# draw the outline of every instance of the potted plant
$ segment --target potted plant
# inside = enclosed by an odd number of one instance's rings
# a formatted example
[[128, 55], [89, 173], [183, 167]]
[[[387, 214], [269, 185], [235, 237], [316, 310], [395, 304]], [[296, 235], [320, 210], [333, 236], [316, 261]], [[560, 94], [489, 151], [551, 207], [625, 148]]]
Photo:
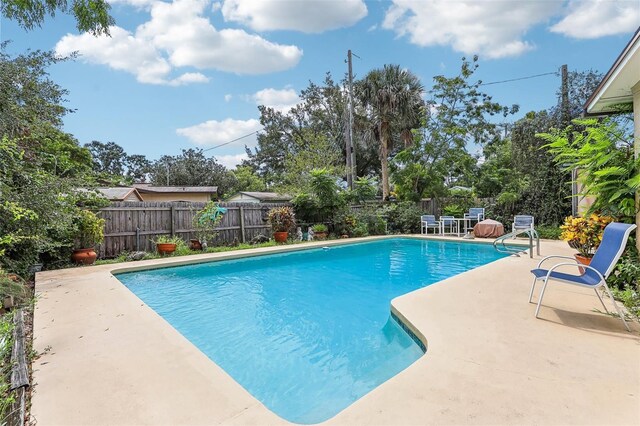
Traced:
[[[593, 214], [588, 217], [576, 217], [570, 216], [566, 218], [564, 224], [560, 227], [562, 230], [561, 239], [568, 242], [569, 246], [579, 251], [574, 256], [578, 262], [585, 265], [589, 265], [595, 251], [601, 243], [604, 228], [614, 219], [608, 216], [601, 216]], [[580, 268], [581, 273], [584, 273], [584, 269]]]
[[314, 238], [319, 240], [323, 240], [327, 238], [328, 229], [327, 225], [323, 224], [316, 224], [312, 226], [312, 230], [314, 234]]
[[178, 244], [182, 243], [182, 239], [177, 236], [172, 236], [162, 235], [153, 240], [154, 244], [155, 242], [157, 252], [161, 255], [171, 254], [176, 251]]
[[74, 262], [78, 264], [90, 265], [94, 263], [97, 257], [95, 250], [95, 245], [101, 243], [104, 239], [104, 219], [100, 218], [94, 213], [88, 210], [80, 210], [75, 220], [75, 248], [71, 257]]
[[275, 207], [269, 210], [268, 215], [268, 219], [271, 225], [274, 235], [275, 242], [282, 243], [287, 241], [289, 230], [293, 229], [296, 225], [294, 212], [292, 208], [287, 206], [283, 206], [281, 207]]
[[190, 240], [190, 248], [193, 250], [201, 250], [207, 247], [207, 241], [212, 241], [218, 233], [216, 229], [228, 209], [220, 207], [217, 203], [212, 201], [207, 203], [203, 209], [196, 212], [193, 217], [192, 221], [195, 229], [196, 238]]

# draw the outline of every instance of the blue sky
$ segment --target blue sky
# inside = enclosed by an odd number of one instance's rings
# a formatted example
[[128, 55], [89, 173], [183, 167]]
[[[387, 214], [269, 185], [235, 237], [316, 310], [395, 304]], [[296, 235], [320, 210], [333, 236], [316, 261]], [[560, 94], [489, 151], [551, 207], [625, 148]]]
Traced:
[[[77, 33], [73, 19], [62, 14], [46, 21], [41, 28], [27, 33], [2, 17], [0, 39], [11, 40], [10, 51], [16, 53], [32, 49], [54, 50], [63, 55], [78, 50], [80, 58], [50, 68], [51, 77], [69, 91], [68, 106], [78, 111], [66, 117], [64, 129], [84, 144], [93, 140], [118, 142], [129, 154], [143, 154], [152, 159], [179, 153], [181, 149], [195, 147], [206, 149], [259, 129], [257, 104], [264, 104], [285, 110], [295, 103], [297, 94], [311, 80], [319, 83], [329, 70], [337, 81], [346, 71], [345, 57], [349, 48], [361, 58], [353, 60], [356, 77], [391, 62], [415, 72], [429, 90], [434, 74], [455, 75], [462, 57], [480, 54], [480, 67], [476, 75], [486, 83], [556, 71], [566, 63], [571, 71], [593, 69], [605, 73], [640, 24], [640, 1], [636, 0], [399, 0], [373, 1], [351, 0], [173, 0], [110, 0], [116, 24], [109, 38]], [[548, 108], [554, 104], [559, 77], [553, 75], [484, 87], [485, 91], [504, 104], [520, 104], [520, 116], [528, 111]], [[207, 152], [229, 167], [241, 160], [245, 144], [255, 145], [254, 136]]]

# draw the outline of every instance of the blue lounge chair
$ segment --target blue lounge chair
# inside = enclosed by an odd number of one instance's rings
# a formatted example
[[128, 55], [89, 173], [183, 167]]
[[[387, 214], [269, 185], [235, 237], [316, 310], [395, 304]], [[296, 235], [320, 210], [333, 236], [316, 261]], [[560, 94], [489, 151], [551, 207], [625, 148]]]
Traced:
[[449, 233], [451, 234], [458, 233], [457, 225], [457, 221], [455, 220], [454, 216], [440, 216], [440, 221], [441, 227], [440, 231], [443, 236], [446, 232], [447, 228], [449, 229]]
[[[604, 287], [616, 310], [628, 331], [630, 331], [629, 327], [625, 320], [624, 315], [616, 303], [606, 282], [606, 278], [610, 275], [624, 250], [630, 233], [635, 229], [637, 225], [612, 222], [605, 229], [602, 240], [589, 265], [578, 264], [574, 258], [565, 256], [548, 256], [542, 259], [536, 268], [531, 271], [534, 275], [529, 301], [531, 302], [537, 280], [544, 281], [535, 313], [537, 319], [547, 283], [552, 280], [593, 289], [608, 314], [608, 311], [598, 291], [598, 287]], [[557, 268], [564, 266], [582, 267], [587, 271], [580, 275], [576, 275], [556, 271]], [[571, 262], [565, 262], [556, 264], [549, 269], [540, 269], [543, 262], [551, 258], [562, 258], [574, 260]]]
[[468, 213], [464, 213], [465, 231], [469, 232], [469, 231], [473, 230], [474, 225], [484, 220], [485, 210], [484, 208], [470, 208]]
[[534, 230], [534, 217], [530, 215], [516, 215], [513, 222], [512, 229], [512, 233], [514, 233], [514, 239], [515, 237], [515, 232], [519, 230]]
[[437, 229], [439, 234], [440, 232], [440, 224], [441, 223], [436, 220], [435, 215], [422, 215], [421, 218], [421, 232], [422, 234], [426, 234], [428, 233], [428, 229], [434, 229], [434, 234], [436, 229]]

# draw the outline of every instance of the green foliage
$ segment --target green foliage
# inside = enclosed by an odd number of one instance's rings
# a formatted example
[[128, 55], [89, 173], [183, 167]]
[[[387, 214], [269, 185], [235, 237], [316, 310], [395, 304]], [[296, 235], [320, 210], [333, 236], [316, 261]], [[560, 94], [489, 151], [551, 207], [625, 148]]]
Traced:
[[200, 210], [193, 216], [192, 222], [196, 231], [196, 236], [200, 242], [212, 241], [216, 237], [217, 233], [216, 229], [223, 218], [225, 209], [220, 208], [216, 202], [211, 201]]
[[14, 300], [14, 305], [21, 306], [27, 303], [30, 298], [29, 292], [25, 284], [24, 280], [16, 276], [11, 276], [2, 269], [0, 267], [0, 301], [2, 301], [8, 296], [12, 296]]
[[434, 76], [434, 85], [429, 93], [430, 97], [422, 111], [421, 126], [414, 133], [413, 144], [408, 146], [394, 158], [392, 168], [396, 190], [401, 199], [418, 201], [424, 197], [440, 197], [446, 193], [445, 180], [469, 186], [475, 182], [475, 159], [465, 149], [469, 144], [484, 145], [499, 138], [499, 130], [491, 116], [499, 115], [506, 116], [517, 112], [518, 106], [506, 107], [492, 101], [490, 96], [480, 91], [481, 81], [469, 82], [478, 67], [478, 57], [474, 57], [471, 63], [463, 58], [460, 73], [455, 77]]
[[331, 175], [327, 168], [312, 170], [309, 185], [310, 193], [303, 192], [299, 193], [292, 201], [295, 208], [296, 214], [302, 222], [317, 222], [329, 220], [345, 206], [346, 202], [346, 197], [341, 192], [335, 176]]
[[421, 96], [424, 89], [418, 77], [409, 71], [402, 68], [398, 65], [386, 65], [381, 69], [374, 69], [367, 74], [364, 79], [356, 83], [356, 95], [365, 109], [371, 112], [370, 121], [375, 128], [379, 137], [382, 192], [383, 200], [387, 200], [390, 194], [388, 157], [392, 143], [392, 123], [402, 121], [408, 124], [416, 121], [423, 103]]
[[15, 395], [10, 391], [12, 366], [11, 359], [11, 354], [14, 341], [13, 336], [13, 329], [14, 327], [12, 319], [13, 315], [9, 312], [0, 317], [0, 418], [5, 419], [9, 416], [11, 407], [15, 400]]
[[94, 213], [88, 210], [81, 210], [77, 213], [76, 220], [76, 225], [77, 227], [75, 236], [76, 242], [76, 248], [91, 248], [100, 243], [104, 240], [104, 228], [105, 220], [99, 217]]
[[573, 121], [573, 125], [561, 130], [553, 130], [549, 133], [537, 134], [540, 138], [547, 142], [545, 146], [565, 171], [578, 170], [578, 180], [583, 186], [582, 195], [588, 195], [596, 198], [587, 213], [600, 212], [619, 218], [631, 218], [636, 215], [635, 198], [636, 191], [640, 190], [640, 161], [633, 158], [633, 136], [629, 127], [622, 127], [612, 120], [599, 121], [595, 119], [581, 119]]
[[296, 225], [295, 216], [294, 212], [292, 208], [287, 206], [280, 207], [275, 207], [269, 210], [268, 215], [268, 219], [272, 228], [274, 232], [288, 232], [292, 230]]
[[353, 236], [355, 229], [360, 225], [357, 220], [355, 214], [349, 209], [343, 209], [335, 215], [333, 220], [334, 230], [337, 235], [344, 235]]
[[377, 183], [372, 177], [359, 177], [354, 180], [354, 187], [353, 191], [348, 189], [343, 192], [345, 200], [349, 203], [361, 204], [374, 199], [377, 193]]
[[[265, 106], [259, 106], [261, 123], [263, 130], [257, 136], [258, 146], [253, 150], [247, 149], [248, 160], [243, 164], [250, 166], [270, 187], [293, 193], [300, 191], [308, 192], [307, 183], [312, 169], [326, 167], [334, 174], [343, 175], [345, 160], [345, 122], [347, 99], [344, 84], [336, 83], [328, 72], [321, 84], [310, 82], [307, 88], [301, 90], [299, 103], [288, 112], [281, 112]], [[357, 176], [363, 176], [376, 171], [378, 154], [377, 145], [370, 144], [362, 137], [370, 128], [362, 115], [356, 112], [355, 121], [355, 148], [357, 155]]]
[[617, 264], [613, 273], [608, 277], [607, 281], [616, 298], [622, 302], [629, 312], [637, 318], [640, 318], [640, 263], [638, 253], [633, 239], [630, 239], [626, 251]]
[[328, 228], [326, 224], [314, 224], [311, 228], [314, 233], [326, 233], [328, 232]]
[[256, 192], [265, 191], [266, 185], [263, 179], [258, 175], [254, 171], [251, 166], [237, 166], [235, 170], [232, 172], [235, 178], [236, 183], [233, 189], [230, 193], [236, 193], [242, 191]]
[[386, 221], [382, 214], [384, 214], [382, 210], [371, 207], [367, 207], [360, 210], [355, 214], [357, 223], [353, 237], [358, 237], [370, 235], [386, 235]]
[[506, 190], [521, 196], [511, 209], [504, 209], [509, 206], [502, 205], [502, 210], [505, 216], [509, 217], [521, 212], [526, 212], [534, 215], [538, 224], [559, 224], [571, 213], [571, 175], [560, 167], [554, 160], [552, 154], [542, 147], [546, 142], [537, 137], [537, 133], [546, 131], [556, 125], [557, 119], [545, 111], [537, 113], [531, 111], [522, 119], [516, 122], [511, 133], [512, 153], [511, 165], [523, 182]]
[[229, 193], [237, 183], [235, 175], [226, 169], [223, 165], [218, 163], [214, 157], [207, 158], [201, 149], [188, 149], [182, 151], [181, 155], [173, 156], [164, 155], [152, 164], [149, 171], [151, 183], [158, 186], [217, 186], [219, 195], [222, 196]]
[[559, 240], [561, 237], [562, 231], [559, 226], [547, 225], [537, 226], [536, 224], [535, 228], [538, 234], [541, 239], [548, 239]]
[[386, 218], [388, 230], [391, 233], [420, 233], [420, 217], [423, 213], [416, 203], [406, 201], [387, 205], [382, 208], [381, 214]]
[[47, 16], [54, 17], [57, 12], [74, 15], [78, 32], [88, 32], [96, 36], [101, 35], [109, 35], [109, 26], [114, 25], [115, 21], [109, 14], [111, 7], [106, 0], [73, 0], [69, 2], [65, 0], [32, 0], [28, 1], [14, 0], [3, 0], [0, 4], [0, 14], [15, 22], [25, 30], [31, 30], [42, 25]]
[[156, 244], [167, 244], [186, 245], [183, 239], [180, 237], [176, 235], [173, 236], [169, 235], [160, 235], [153, 239], [152, 242]]
[[[71, 111], [63, 106], [64, 97], [68, 92], [50, 79], [46, 70], [50, 66], [69, 59], [57, 57], [54, 52], [43, 52], [39, 50], [12, 58], [6, 53], [7, 42], [1, 42], [0, 47], [0, 137], [5, 136], [11, 138], [28, 137], [36, 123], [47, 123], [57, 127], [62, 124], [62, 116]], [[4, 0], [0, 4], [0, 8], [5, 8], [7, 4]]]

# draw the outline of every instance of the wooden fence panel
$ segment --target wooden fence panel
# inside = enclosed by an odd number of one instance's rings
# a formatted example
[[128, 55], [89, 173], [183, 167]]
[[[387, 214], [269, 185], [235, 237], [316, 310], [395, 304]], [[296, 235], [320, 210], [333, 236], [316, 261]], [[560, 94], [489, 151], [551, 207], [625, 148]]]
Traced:
[[[105, 221], [105, 240], [98, 248], [99, 257], [104, 258], [115, 257], [125, 251], [154, 251], [153, 239], [162, 235], [177, 235], [186, 242], [195, 237], [195, 230], [192, 223], [194, 215], [207, 204], [199, 202], [115, 202], [100, 211], [100, 215]], [[218, 227], [218, 234], [213, 244], [230, 244], [236, 242], [249, 241], [259, 233], [271, 237], [271, 229], [266, 217], [268, 210], [283, 204], [234, 203], [219, 203], [220, 207], [228, 208]]]

